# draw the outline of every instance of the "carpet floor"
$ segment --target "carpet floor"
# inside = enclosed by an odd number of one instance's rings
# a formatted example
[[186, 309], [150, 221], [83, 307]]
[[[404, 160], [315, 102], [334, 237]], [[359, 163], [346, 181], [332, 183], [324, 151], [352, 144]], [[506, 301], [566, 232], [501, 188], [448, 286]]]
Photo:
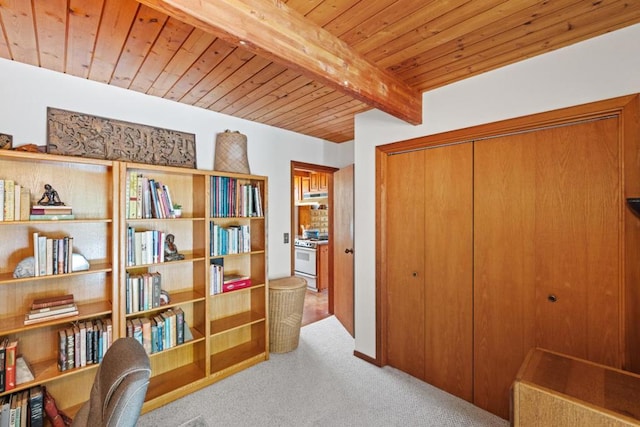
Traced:
[[158, 426], [206, 426], [271, 427], [334, 426], [338, 427], [417, 426], [450, 426], [507, 427], [509, 422], [393, 368], [379, 368], [354, 356], [354, 341], [334, 316], [302, 327], [299, 347], [294, 351], [282, 354], [271, 354], [269, 360], [141, 416], [137, 427]]

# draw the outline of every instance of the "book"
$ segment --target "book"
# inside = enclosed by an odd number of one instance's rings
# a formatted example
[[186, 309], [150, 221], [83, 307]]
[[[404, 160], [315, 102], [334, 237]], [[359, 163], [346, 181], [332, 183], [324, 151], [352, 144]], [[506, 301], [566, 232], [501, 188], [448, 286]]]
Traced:
[[58, 330], [58, 371], [64, 371], [67, 369], [66, 356], [67, 358], [66, 351], [66, 333], [64, 329], [60, 329], [62, 330]]
[[16, 358], [16, 385], [24, 384], [24, 383], [36, 380], [30, 367], [22, 355]]
[[30, 194], [30, 190], [25, 187], [21, 187], [19, 196], [20, 200], [20, 204], [19, 219], [23, 221], [29, 220], [29, 216]]
[[16, 183], [14, 185], [14, 198], [13, 196], [14, 202], [14, 213], [13, 215], [14, 221], [19, 221], [20, 219], [21, 205], [21, 200], [20, 195], [22, 186], [20, 184]]
[[32, 221], [44, 220], [49, 221], [49, 220], [53, 221], [58, 220], [71, 220], [75, 219], [75, 214], [42, 214], [38, 215], [30, 214], [28, 219]]
[[18, 342], [14, 340], [7, 343], [5, 347], [5, 392], [14, 389], [16, 386], [16, 368], [17, 350]]
[[14, 221], [14, 209], [15, 185], [15, 181], [10, 179], [4, 179], [4, 186], [5, 189], [4, 194], [4, 221]]
[[140, 319], [141, 323], [142, 333], [142, 340], [143, 346], [148, 355], [152, 353], [151, 347], [152, 348], [151, 326], [151, 322], [149, 318], [144, 317]]
[[0, 393], [5, 392], [5, 367], [6, 363], [5, 359], [6, 345], [8, 342], [8, 338], [0, 338]]
[[74, 331], [72, 327], [67, 327], [65, 331], [66, 339], [66, 353], [67, 357], [66, 358], [67, 370], [75, 368], [75, 336]]
[[4, 202], [5, 196], [5, 183], [4, 179], [0, 179], [0, 221], [4, 221], [4, 206], [5, 200]]
[[80, 340], [80, 366], [87, 366], [87, 361], [86, 344], [87, 342], [86, 337], [87, 331], [86, 322], [79, 322], [78, 326], [80, 334], [79, 336]]
[[44, 317], [29, 319], [25, 318], [24, 325], [28, 325], [57, 319], [75, 316], [79, 314], [79, 312], [76, 308], [76, 310], [60, 313], [55, 314]]
[[64, 214], [72, 214], [73, 212], [71, 206], [33, 206], [30, 211], [30, 215], [42, 215], [53, 214], [57, 215]]
[[246, 278], [248, 279], [244, 279], [223, 283], [222, 288], [222, 292], [228, 292], [240, 289], [242, 289], [250, 287], [252, 283], [250, 278]]
[[174, 309], [176, 317], [176, 344], [179, 345], [185, 343], [184, 336], [184, 311], [179, 307]]
[[44, 423], [44, 396], [42, 386], [37, 385], [29, 389], [29, 397], [30, 419], [29, 427], [43, 427]]
[[67, 294], [63, 295], [34, 299], [31, 308], [33, 310], [43, 308], [59, 306], [69, 304], [74, 302], [73, 294]]
[[10, 406], [10, 395], [6, 395], [1, 397], [0, 398], [0, 427], [9, 427], [9, 420], [10, 414], [9, 416]]

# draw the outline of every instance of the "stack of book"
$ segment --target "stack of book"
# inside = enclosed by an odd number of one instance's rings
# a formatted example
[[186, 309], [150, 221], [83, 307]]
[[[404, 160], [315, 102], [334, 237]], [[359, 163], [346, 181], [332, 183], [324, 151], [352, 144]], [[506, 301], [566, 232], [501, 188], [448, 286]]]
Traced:
[[251, 278], [248, 276], [240, 274], [224, 274], [223, 282], [222, 287], [222, 292], [228, 292], [249, 287], [251, 286]]
[[8, 426], [10, 427], [17, 426], [43, 427], [44, 423], [44, 413], [43, 386], [38, 385], [27, 389], [18, 391], [9, 395], [0, 396], [0, 427]]
[[72, 294], [43, 298], [34, 300], [30, 311], [25, 316], [24, 324], [26, 325], [67, 317], [78, 315], [78, 309]]
[[31, 208], [31, 212], [29, 218], [31, 220], [70, 220], [75, 219], [75, 215], [72, 212], [72, 207], [64, 205], [57, 206], [41, 205], [33, 205]]

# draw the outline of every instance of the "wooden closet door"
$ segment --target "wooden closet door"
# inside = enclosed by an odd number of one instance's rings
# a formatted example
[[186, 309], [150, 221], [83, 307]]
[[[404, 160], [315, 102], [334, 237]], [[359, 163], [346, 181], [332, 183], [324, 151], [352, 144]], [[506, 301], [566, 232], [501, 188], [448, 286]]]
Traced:
[[472, 258], [473, 190], [473, 147], [471, 143], [461, 144], [424, 150], [425, 166], [424, 193], [425, 225], [424, 243], [425, 287], [425, 381], [452, 394], [467, 400], [472, 401], [473, 335], [473, 290], [472, 283], [473, 273]]
[[387, 291], [386, 298], [387, 320], [387, 360], [388, 364], [420, 379], [424, 379], [425, 320], [424, 313], [424, 234], [425, 230], [424, 211], [425, 203], [423, 195], [424, 187], [424, 150], [389, 156], [387, 163], [387, 248]]
[[460, 144], [395, 155], [388, 158], [388, 246], [387, 343], [389, 364], [426, 381], [450, 393], [470, 401], [472, 397], [472, 201], [472, 144]]
[[509, 417], [509, 389], [526, 354], [533, 347], [540, 347], [620, 367], [619, 326], [619, 232], [620, 198], [617, 120], [606, 119], [487, 140], [475, 143], [474, 169], [474, 323], [474, 400], [477, 405], [505, 418]]

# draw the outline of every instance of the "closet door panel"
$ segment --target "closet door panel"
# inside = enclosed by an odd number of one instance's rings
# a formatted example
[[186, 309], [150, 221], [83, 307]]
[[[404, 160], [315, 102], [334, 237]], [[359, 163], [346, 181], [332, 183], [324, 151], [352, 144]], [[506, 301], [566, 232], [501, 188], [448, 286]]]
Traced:
[[617, 119], [606, 119], [540, 131], [520, 137], [537, 147], [536, 166], [536, 281], [536, 346], [620, 368], [619, 323], [619, 287], [620, 277], [619, 244], [620, 199]]
[[476, 404], [505, 418], [509, 417], [509, 389], [520, 365], [531, 347], [540, 347], [620, 368], [620, 308], [619, 304], [620, 268], [620, 197], [617, 123], [616, 119], [606, 119], [523, 133], [475, 143], [474, 170], [474, 322], [474, 400]]
[[535, 170], [531, 165], [536, 156], [533, 144], [514, 143], [511, 137], [502, 137], [475, 143], [474, 152], [474, 404], [504, 418], [509, 418], [509, 388], [529, 348], [534, 345], [534, 332], [533, 327], [535, 282], [534, 245]]
[[387, 229], [387, 293], [386, 297], [387, 311], [387, 358], [388, 364], [421, 379], [424, 379], [425, 318], [424, 307], [424, 235], [425, 231], [424, 214], [424, 150], [389, 156], [388, 160], [387, 195], [388, 218]]
[[472, 284], [472, 201], [473, 184], [472, 167], [473, 145], [468, 143], [425, 150], [424, 211], [425, 234], [424, 239], [425, 289], [425, 380], [431, 384], [468, 401], [472, 400], [473, 327]]

